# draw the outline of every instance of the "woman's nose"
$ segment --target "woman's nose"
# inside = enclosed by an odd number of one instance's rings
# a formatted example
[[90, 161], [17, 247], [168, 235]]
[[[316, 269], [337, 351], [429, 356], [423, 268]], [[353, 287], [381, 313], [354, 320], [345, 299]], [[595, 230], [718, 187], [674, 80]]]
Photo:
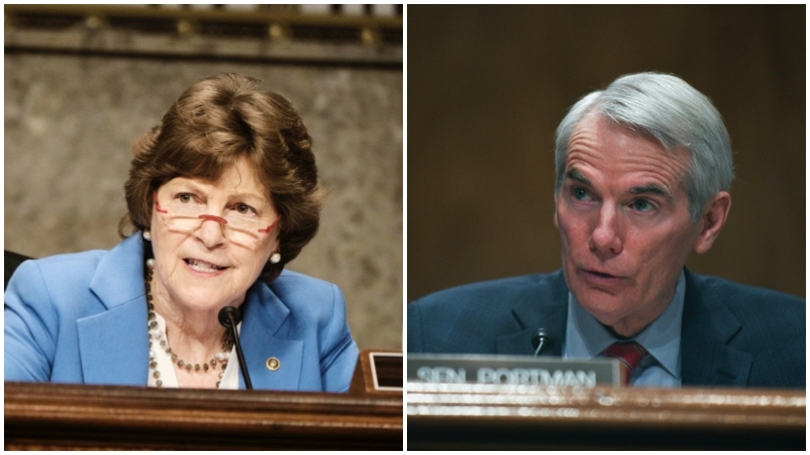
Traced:
[[228, 222], [223, 218], [212, 215], [201, 215], [198, 217], [202, 220], [200, 227], [196, 230], [196, 235], [203, 243], [208, 248], [214, 248], [224, 243], [225, 239], [225, 226]]

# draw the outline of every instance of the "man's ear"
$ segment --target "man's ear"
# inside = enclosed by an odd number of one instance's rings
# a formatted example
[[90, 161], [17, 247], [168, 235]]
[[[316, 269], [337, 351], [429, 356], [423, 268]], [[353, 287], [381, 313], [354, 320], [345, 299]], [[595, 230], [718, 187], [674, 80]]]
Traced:
[[559, 193], [555, 194], [554, 214], [553, 218], [555, 227], [559, 230], [558, 216], [557, 213], [557, 205], [559, 202], [558, 197], [559, 199]]
[[693, 249], [699, 254], [703, 254], [710, 249], [725, 223], [729, 213], [731, 205], [731, 197], [729, 193], [725, 191], [721, 191], [706, 203], [702, 217], [699, 221], [701, 224], [701, 229]]

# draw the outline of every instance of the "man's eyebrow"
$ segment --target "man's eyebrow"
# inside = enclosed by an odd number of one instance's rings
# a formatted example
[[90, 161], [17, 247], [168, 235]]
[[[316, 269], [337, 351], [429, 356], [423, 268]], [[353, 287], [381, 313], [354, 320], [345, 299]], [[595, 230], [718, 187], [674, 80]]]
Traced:
[[[656, 184], [651, 183], [644, 185], [630, 188], [628, 192], [635, 195], [652, 194], [660, 196], [664, 198], [669, 202], [673, 201], [672, 195], [664, 188]], [[565, 173], [565, 177], [576, 181], [585, 186], [593, 186], [589, 179], [576, 169], [572, 168]]]
[[658, 195], [664, 198], [669, 202], [673, 201], [672, 195], [670, 193], [660, 186], [655, 184], [648, 184], [643, 186], [633, 187], [629, 190], [630, 193], [635, 195], [646, 194], [653, 194]]
[[589, 180], [581, 173], [576, 169], [573, 168], [568, 170], [565, 174], [566, 178], [574, 180], [584, 185], [589, 186], [593, 186]]

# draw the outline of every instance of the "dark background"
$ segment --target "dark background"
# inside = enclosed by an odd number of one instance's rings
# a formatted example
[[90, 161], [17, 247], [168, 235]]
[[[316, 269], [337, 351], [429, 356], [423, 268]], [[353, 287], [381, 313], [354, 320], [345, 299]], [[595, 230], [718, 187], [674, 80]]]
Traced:
[[569, 107], [587, 92], [602, 88], [623, 74], [645, 71], [673, 72], [710, 98], [724, 117], [735, 154], [736, 179], [732, 185], [732, 211], [723, 232], [707, 255], [693, 254], [687, 265], [694, 271], [805, 296], [805, 6], [437, 6], [409, 5], [407, 17], [407, 297], [409, 301], [440, 289], [470, 282], [522, 274], [553, 271], [560, 267], [559, 235], [553, 225], [553, 132]]

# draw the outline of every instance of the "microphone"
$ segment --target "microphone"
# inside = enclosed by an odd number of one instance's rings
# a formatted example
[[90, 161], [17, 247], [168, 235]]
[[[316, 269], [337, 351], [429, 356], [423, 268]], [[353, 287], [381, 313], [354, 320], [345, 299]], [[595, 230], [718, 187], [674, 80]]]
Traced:
[[549, 349], [553, 346], [554, 342], [554, 338], [551, 334], [551, 332], [543, 328], [538, 328], [534, 333], [532, 337], [532, 344], [535, 349], [535, 353], [534, 356], [536, 357], [545, 350]]
[[218, 318], [220, 324], [226, 328], [230, 328], [231, 329], [235, 344], [240, 368], [245, 381], [246, 389], [251, 390], [253, 389], [252, 385], [242, 351], [237, 330], [237, 324], [241, 318], [241, 312], [236, 307], [230, 306], [226, 306], [219, 311]]

